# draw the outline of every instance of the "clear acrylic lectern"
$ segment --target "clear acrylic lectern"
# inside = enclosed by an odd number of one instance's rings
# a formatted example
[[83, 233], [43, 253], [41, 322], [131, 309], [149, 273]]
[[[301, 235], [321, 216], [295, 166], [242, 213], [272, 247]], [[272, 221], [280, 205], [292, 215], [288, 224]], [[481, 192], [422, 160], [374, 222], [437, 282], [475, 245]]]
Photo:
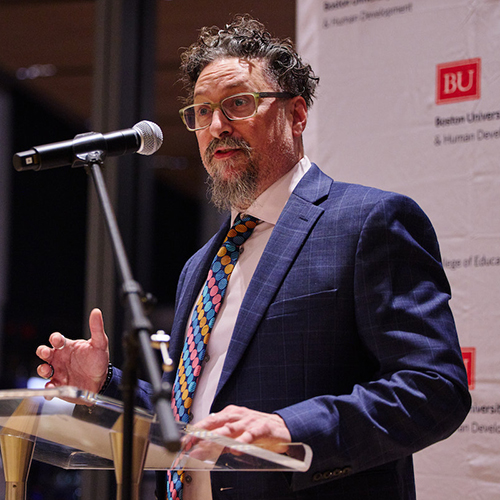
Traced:
[[[24, 500], [26, 496], [26, 482], [32, 459], [67, 469], [114, 469], [117, 482], [117, 498], [121, 499], [122, 420], [123, 408], [120, 402], [72, 387], [67, 386], [53, 389], [15, 389], [0, 391], [0, 442], [6, 485], [6, 500]], [[310, 447], [302, 444], [291, 444], [286, 454], [278, 454], [253, 445], [243, 445], [233, 440], [181, 424], [181, 450], [176, 453], [170, 452], [163, 446], [155, 416], [137, 407], [135, 411], [133, 458], [132, 498], [138, 499], [140, 482], [143, 470], [166, 470], [170, 468], [189, 470], [276, 470], [307, 471], [313, 456]]]

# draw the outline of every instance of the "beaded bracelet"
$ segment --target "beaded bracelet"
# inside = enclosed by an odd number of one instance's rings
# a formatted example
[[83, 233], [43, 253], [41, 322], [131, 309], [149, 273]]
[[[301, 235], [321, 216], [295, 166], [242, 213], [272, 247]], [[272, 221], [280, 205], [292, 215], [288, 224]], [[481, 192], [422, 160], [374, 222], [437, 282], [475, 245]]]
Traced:
[[103, 394], [109, 385], [110, 382], [113, 375], [113, 366], [111, 362], [109, 362], [108, 367], [107, 376], [104, 384], [101, 389], [100, 388], [99, 394]]

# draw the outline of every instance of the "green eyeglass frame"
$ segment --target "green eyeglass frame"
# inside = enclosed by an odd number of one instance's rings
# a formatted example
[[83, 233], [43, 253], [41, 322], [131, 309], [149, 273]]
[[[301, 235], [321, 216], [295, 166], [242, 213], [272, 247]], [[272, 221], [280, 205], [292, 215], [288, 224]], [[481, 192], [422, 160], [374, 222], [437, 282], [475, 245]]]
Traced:
[[[242, 120], [250, 118], [256, 115], [258, 110], [259, 100], [263, 98], [279, 98], [283, 99], [295, 97], [293, 93], [286, 92], [244, 92], [233, 95], [227, 97], [218, 103], [203, 103], [193, 104], [182, 108], [179, 112], [182, 120], [189, 131], [194, 131], [201, 130], [210, 126], [215, 109], [220, 108], [225, 117], [231, 121]], [[203, 124], [198, 127], [195, 123], [201, 119]], [[247, 102], [244, 102], [244, 97], [254, 98]], [[238, 100], [242, 101], [241, 105], [237, 105]], [[200, 114], [203, 110], [207, 114]], [[239, 112], [243, 116], [236, 116]]]

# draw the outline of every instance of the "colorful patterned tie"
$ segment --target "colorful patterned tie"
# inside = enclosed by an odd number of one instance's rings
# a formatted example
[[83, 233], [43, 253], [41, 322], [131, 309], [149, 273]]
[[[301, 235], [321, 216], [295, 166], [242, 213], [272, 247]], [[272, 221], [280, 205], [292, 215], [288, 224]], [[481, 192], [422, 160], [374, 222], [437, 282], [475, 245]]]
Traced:
[[[206, 348], [215, 319], [224, 298], [230, 277], [240, 253], [240, 247], [252, 233], [258, 222], [256, 218], [240, 213], [236, 218], [223, 243], [212, 263], [207, 279], [193, 313], [181, 357], [172, 393], [172, 407], [176, 420], [188, 423], [192, 417], [190, 412], [192, 401], [206, 352]], [[172, 470], [167, 472], [167, 500], [182, 500], [183, 472]]]

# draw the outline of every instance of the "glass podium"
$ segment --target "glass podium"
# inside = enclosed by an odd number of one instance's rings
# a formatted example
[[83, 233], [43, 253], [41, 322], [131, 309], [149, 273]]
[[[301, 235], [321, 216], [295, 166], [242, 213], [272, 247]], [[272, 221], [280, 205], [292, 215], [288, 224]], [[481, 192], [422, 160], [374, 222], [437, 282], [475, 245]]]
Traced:
[[[121, 500], [121, 469], [123, 442], [122, 426], [123, 408], [121, 402], [68, 386], [51, 389], [13, 389], [0, 391], [0, 444], [4, 470], [6, 490], [6, 500], [24, 500], [26, 496], [26, 483], [31, 462], [35, 460], [66, 469], [114, 469], [117, 482], [117, 498]], [[286, 454], [278, 454], [254, 445], [245, 445], [210, 432], [179, 424], [181, 439], [180, 452], [170, 452], [164, 447], [155, 416], [140, 408], [135, 408], [134, 427], [132, 498], [138, 499], [140, 482], [143, 470], [166, 470], [170, 468], [188, 470], [210, 470], [269, 471], [274, 470], [307, 471], [311, 463], [312, 453], [307, 444], [291, 444]]]

